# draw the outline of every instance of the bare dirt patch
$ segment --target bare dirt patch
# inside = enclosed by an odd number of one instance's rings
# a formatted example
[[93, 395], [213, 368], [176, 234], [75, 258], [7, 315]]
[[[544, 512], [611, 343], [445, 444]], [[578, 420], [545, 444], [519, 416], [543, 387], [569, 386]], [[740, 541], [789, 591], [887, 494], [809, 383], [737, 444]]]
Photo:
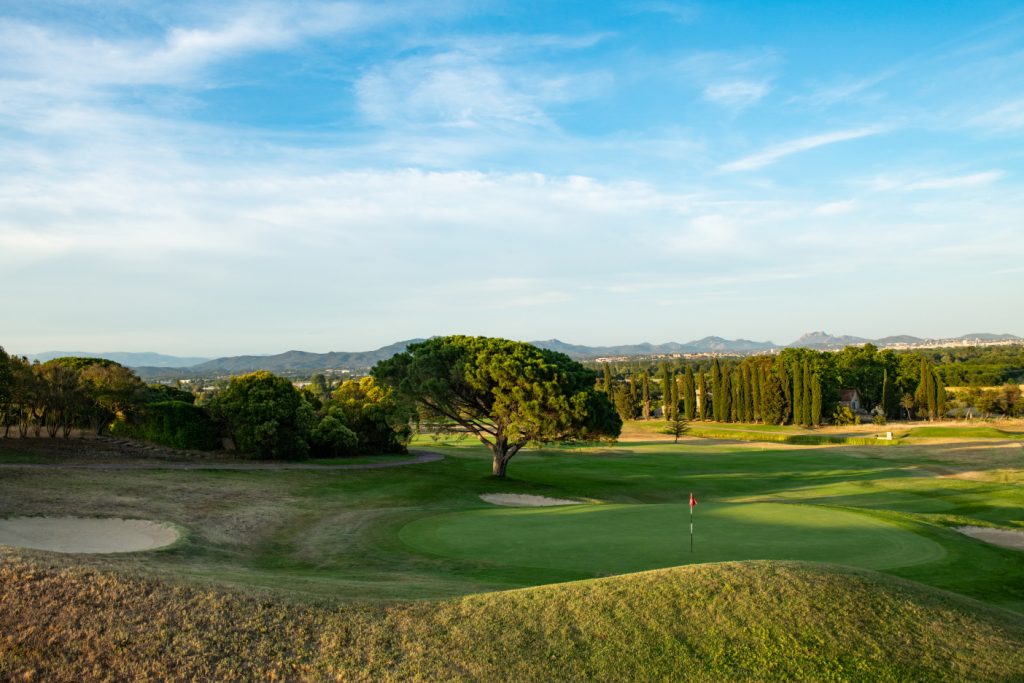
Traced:
[[509, 494], [489, 493], [487, 494], [481, 494], [480, 498], [485, 501], [496, 505], [516, 507], [537, 507], [571, 505], [584, 504], [584, 501], [565, 499], [560, 499], [543, 496], [526, 494]]
[[1009, 530], [970, 526], [956, 527], [956, 530], [964, 534], [989, 543], [1003, 547], [1019, 550], [1024, 550], [1024, 531]]
[[168, 546], [179, 538], [179, 532], [169, 525], [138, 519], [61, 517], [16, 517], [0, 520], [0, 545], [4, 545], [65, 553], [111, 553], [144, 551]]

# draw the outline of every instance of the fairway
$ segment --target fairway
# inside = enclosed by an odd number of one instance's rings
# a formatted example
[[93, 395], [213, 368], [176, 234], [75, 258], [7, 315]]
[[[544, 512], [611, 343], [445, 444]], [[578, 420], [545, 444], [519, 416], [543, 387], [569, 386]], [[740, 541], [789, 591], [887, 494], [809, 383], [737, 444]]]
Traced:
[[911, 531], [864, 513], [825, 507], [768, 503], [732, 504], [701, 503], [696, 510], [694, 551], [690, 552], [687, 504], [615, 504], [529, 509], [481, 509], [435, 515], [409, 523], [399, 532], [400, 539], [410, 548], [435, 555], [519, 567], [575, 571], [588, 575], [609, 575], [685, 564], [758, 559], [823, 561], [880, 570], [940, 560], [946, 553], [940, 545]]

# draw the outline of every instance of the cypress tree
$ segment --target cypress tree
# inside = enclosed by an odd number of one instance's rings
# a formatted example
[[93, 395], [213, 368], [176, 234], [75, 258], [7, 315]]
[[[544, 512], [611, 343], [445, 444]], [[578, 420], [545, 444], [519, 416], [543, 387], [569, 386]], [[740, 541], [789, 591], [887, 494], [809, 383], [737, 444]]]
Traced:
[[697, 414], [696, 405], [696, 395], [695, 378], [691, 367], [687, 365], [684, 376], [684, 380], [686, 388], [685, 403], [685, 416], [688, 421], [694, 420]]
[[803, 395], [802, 400], [803, 424], [808, 425], [812, 424], [811, 410], [812, 398], [812, 383], [810, 365], [809, 361], [805, 359], [803, 363]]
[[821, 423], [822, 413], [822, 391], [820, 381], [816, 373], [812, 377], [811, 417], [811, 424], [818, 427]]
[[669, 392], [670, 396], [669, 405], [669, 418], [672, 422], [678, 417], [679, 395], [679, 391], [678, 382], [673, 374], [669, 382]]
[[634, 405], [637, 403], [638, 397], [635, 378], [631, 372], [628, 379], [628, 384], [630, 400], [632, 401]]
[[603, 363], [603, 388], [610, 401], [612, 398], [612, 380], [610, 367], [610, 363]]
[[732, 391], [730, 378], [728, 370], [721, 373], [720, 386], [721, 400], [719, 401], [716, 393], [714, 406], [718, 407], [716, 419], [721, 422], [729, 422], [732, 411]]
[[793, 424], [804, 424], [803, 405], [803, 374], [799, 364], [795, 364], [793, 370], [793, 399], [794, 403], [793, 420]]
[[649, 377], [647, 371], [642, 371], [641, 374], [642, 400], [642, 416], [644, 420], [649, 420], [651, 417], [651, 405], [649, 381]]
[[935, 402], [932, 377], [930, 366], [926, 358], [922, 358], [920, 364], [920, 369], [919, 384], [915, 396], [916, 402], [921, 413], [928, 413], [929, 419], [934, 419], [934, 414]]
[[791, 386], [784, 360], [780, 358], [777, 365], [777, 376], [782, 389], [784, 399], [782, 416], [780, 424], [788, 424], [791, 413], [792, 402], [791, 397]]
[[888, 371], [886, 367], [883, 371], [883, 379], [880, 404], [882, 409], [883, 416], [887, 419], [890, 417], [890, 394], [891, 390], [889, 382]]
[[760, 396], [761, 400], [759, 409], [762, 421], [766, 424], [772, 423], [768, 416], [767, 403], [768, 398], [767, 391], [767, 383], [772, 374], [769, 365], [761, 365], [758, 369]]
[[722, 400], [718, 400], [722, 390], [722, 367], [717, 358], [711, 362], [711, 418], [719, 423], [722, 413], [718, 406], [725, 403], [725, 398], [723, 395]]
[[676, 375], [675, 381], [676, 387], [676, 404], [678, 409], [677, 412], [682, 415], [685, 420], [686, 416], [685, 402], [687, 394], [685, 373], [681, 372]]
[[766, 424], [781, 424], [787, 411], [785, 393], [778, 376], [767, 369], [762, 386], [762, 415]]
[[944, 382], [936, 369], [933, 373], [933, 378], [932, 383], [934, 388], [936, 411], [936, 418], [941, 421], [944, 417], [947, 409], [946, 400], [946, 392]]
[[736, 368], [731, 375], [732, 392], [731, 419], [734, 423], [742, 420], [743, 403], [742, 402], [742, 389], [741, 372], [739, 368]]
[[738, 368], [742, 380], [741, 384], [743, 396], [743, 422], [754, 422], [754, 393], [751, 389], [751, 364], [746, 362]]
[[699, 408], [698, 413], [700, 421], [706, 421], [709, 414], [709, 395], [707, 379], [704, 371], [698, 373], [697, 381], [699, 392]]
[[930, 364], [926, 369], [926, 398], [930, 420], [935, 421], [938, 412], [936, 384]]
[[752, 419], [755, 423], [760, 420], [762, 415], [761, 410], [762, 401], [761, 392], [761, 375], [759, 365], [755, 365], [751, 367], [751, 373], [752, 415]]
[[670, 419], [670, 407], [672, 390], [670, 385], [671, 381], [671, 377], [668, 362], [662, 361], [659, 367], [659, 382], [662, 395], [662, 417], [667, 420]]

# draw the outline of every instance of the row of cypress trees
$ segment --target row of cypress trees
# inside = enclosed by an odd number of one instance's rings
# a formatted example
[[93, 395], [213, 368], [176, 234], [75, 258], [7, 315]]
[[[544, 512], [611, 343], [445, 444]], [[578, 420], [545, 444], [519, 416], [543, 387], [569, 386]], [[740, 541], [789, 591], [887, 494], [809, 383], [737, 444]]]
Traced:
[[[695, 373], [689, 365], [680, 372], [664, 363], [659, 366], [656, 382], [660, 389], [662, 417], [673, 421], [680, 414], [687, 420], [776, 424], [821, 425], [824, 406], [821, 381], [807, 360], [787, 364], [780, 359], [774, 363], [760, 359], [726, 368], [715, 358], [709, 371]], [[624, 419], [650, 419], [653, 415], [650, 375], [645, 371], [630, 375], [624, 384], [615, 385], [609, 366], [604, 364], [603, 386]]]

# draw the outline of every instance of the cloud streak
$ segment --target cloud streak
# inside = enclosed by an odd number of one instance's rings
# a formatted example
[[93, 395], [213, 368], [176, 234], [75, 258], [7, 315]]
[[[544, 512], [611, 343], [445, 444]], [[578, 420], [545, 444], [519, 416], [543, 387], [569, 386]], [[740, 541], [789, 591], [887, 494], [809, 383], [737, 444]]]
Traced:
[[787, 157], [821, 147], [852, 140], [873, 136], [886, 132], [889, 128], [882, 126], [871, 126], [841, 130], [799, 138], [776, 145], [771, 146], [759, 152], [722, 165], [718, 169], [723, 172], [736, 172], [756, 170], [774, 164]]

